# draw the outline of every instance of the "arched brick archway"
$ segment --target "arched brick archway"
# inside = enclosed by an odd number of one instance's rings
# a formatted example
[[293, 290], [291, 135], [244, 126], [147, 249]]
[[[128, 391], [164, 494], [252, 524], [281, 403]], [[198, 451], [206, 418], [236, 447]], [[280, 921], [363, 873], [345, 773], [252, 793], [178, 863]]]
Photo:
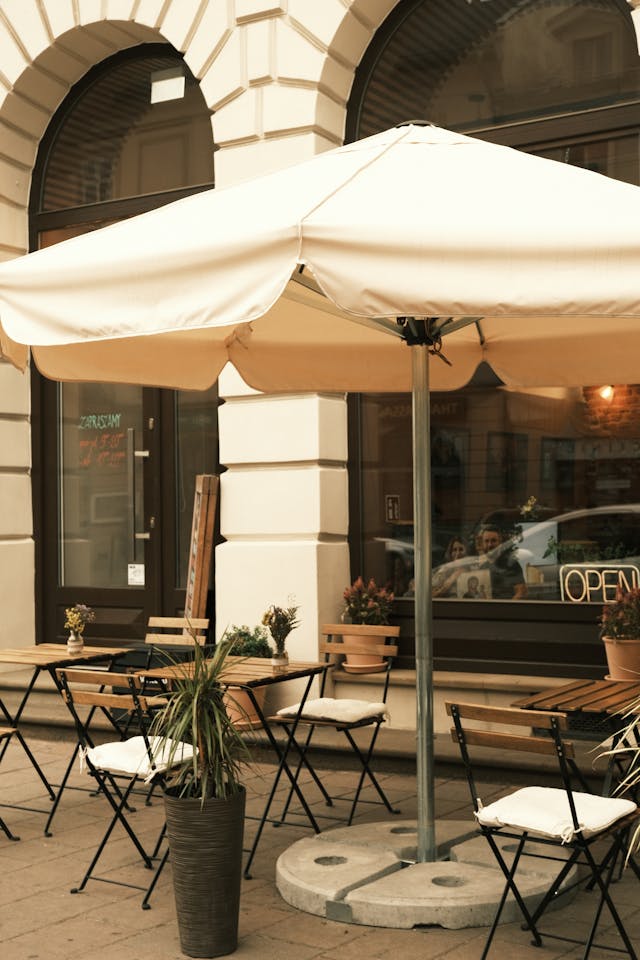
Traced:
[[[205, 100], [216, 116], [216, 140], [222, 151], [229, 150], [229, 162], [221, 164], [221, 183], [238, 174], [237, 159], [241, 153], [247, 170], [281, 165], [343, 141], [345, 108], [355, 68], [375, 31], [398, 0], [355, 0], [349, 9], [337, 1], [321, 5], [299, 0], [280, 5], [235, 0], [234, 10], [216, 1], [199, 8], [195, 16], [181, 2], [136, 4], [114, 0], [101, 5], [80, 1], [72, 5], [46, 0], [39, 8], [15, 7], [0, 16], [0, 83], [5, 89], [0, 104], [0, 129], [3, 133], [5, 175], [0, 208], [4, 214], [5, 229], [0, 228], [0, 244], [5, 256], [17, 256], [28, 248], [26, 215], [31, 175], [38, 144], [56, 108], [70, 90], [92, 66], [111, 55], [139, 43], [165, 41], [182, 52], [191, 71], [199, 79]], [[274, 149], [274, 141], [287, 139], [288, 145]]]

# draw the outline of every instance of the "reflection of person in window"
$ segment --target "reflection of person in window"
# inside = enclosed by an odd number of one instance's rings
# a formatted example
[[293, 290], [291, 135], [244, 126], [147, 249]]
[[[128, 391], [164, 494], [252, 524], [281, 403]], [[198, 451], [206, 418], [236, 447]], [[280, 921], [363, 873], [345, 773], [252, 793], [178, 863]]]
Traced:
[[491, 594], [494, 599], [521, 599], [526, 596], [527, 590], [520, 565], [513, 553], [514, 543], [505, 539], [501, 530], [495, 526], [487, 525], [482, 529], [480, 539], [480, 546], [483, 556], [481, 561], [482, 565], [488, 564], [491, 576]]
[[433, 577], [432, 594], [434, 598], [445, 597], [452, 597], [457, 595], [456, 584], [461, 573], [465, 572], [469, 568], [460, 562], [467, 554], [467, 548], [465, 542], [459, 537], [453, 537], [449, 542], [445, 550], [444, 557], [445, 562], [448, 566], [452, 561], [459, 561], [453, 569], [444, 570], [440, 568], [436, 569]]

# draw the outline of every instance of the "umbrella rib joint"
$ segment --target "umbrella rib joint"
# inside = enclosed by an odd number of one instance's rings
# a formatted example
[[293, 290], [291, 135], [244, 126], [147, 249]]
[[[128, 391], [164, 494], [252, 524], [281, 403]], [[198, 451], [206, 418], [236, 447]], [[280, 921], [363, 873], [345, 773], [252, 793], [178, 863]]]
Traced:
[[424, 317], [420, 318], [405, 316], [399, 316], [396, 321], [401, 330], [401, 336], [409, 346], [426, 345], [430, 354], [436, 356], [448, 365], [453, 365], [442, 352], [442, 338], [447, 335], [467, 326], [476, 325], [480, 343], [484, 344], [484, 336], [480, 325], [481, 317], [460, 317], [456, 318]]
[[438, 318], [397, 317], [397, 323], [402, 329], [402, 337], [409, 346], [427, 346], [429, 353], [437, 357], [451, 367], [451, 363], [442, 352], [442, 336], [437, 322]]

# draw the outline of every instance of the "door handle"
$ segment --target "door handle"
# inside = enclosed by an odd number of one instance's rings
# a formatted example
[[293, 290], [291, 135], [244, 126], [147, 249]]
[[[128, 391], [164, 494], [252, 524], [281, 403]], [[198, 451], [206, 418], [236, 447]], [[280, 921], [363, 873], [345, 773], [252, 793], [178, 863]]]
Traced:
[[135, 539], [138, 540], [147, 540], [147, 541], [151, 539], [151, 532], [155, 527], [156, 520], [154, 516], [149, 517], [149, 531], [135, 533]]
[[148, 459], [151, 451], [143, 449], [135, 450], [135, 429], [131, 426], [127, 431], [127, 488], [129, 504], [128, 535], [133, 563], [136, 558], [136, 544], [140, 541], [146, 541], [151, 539], [151, 531], [155, 525], [155, 517], [151, 517], [149, 523], [149, 531], [139, 532], [135, 531], [136, 501], [135, 465], [136, 459]]

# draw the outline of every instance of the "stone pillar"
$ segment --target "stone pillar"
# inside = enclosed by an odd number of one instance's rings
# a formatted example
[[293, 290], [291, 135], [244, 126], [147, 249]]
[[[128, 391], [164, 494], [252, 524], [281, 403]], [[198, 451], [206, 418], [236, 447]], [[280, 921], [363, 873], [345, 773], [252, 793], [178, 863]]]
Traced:
[[226, 401], [219, 409], [220, 460], [228, 469], [221, 476], [221, 532], [226, 541], [216, 549], [216, 592], [218, 636], [230, 624], [256, 625], [269, 604], [288, 605], [289, 599], [300, 605], [301, 626], [293, 632], [287, 647], [292, 658], [316, 660], [319, 626], [340, 616], [342, 591], [349, 580], [348, 525], [347, 442], [346, 399], [341, 396], [309, 394], [266, 396], [248, 388], [235, 371], [227, 367], [220, 379], [220, 394]]
[[0, 608], [3, 612], [2, 630], [0, 634], [0, 647], [30, 646], [35, 642], [34, 593], [34, 550], [31, 499], [31, 480], [30, 476], [31, 456], [29, 415], [30, 411], [29, 372], [22, 374], [9, 364], [0, 361], [0, 571]]

